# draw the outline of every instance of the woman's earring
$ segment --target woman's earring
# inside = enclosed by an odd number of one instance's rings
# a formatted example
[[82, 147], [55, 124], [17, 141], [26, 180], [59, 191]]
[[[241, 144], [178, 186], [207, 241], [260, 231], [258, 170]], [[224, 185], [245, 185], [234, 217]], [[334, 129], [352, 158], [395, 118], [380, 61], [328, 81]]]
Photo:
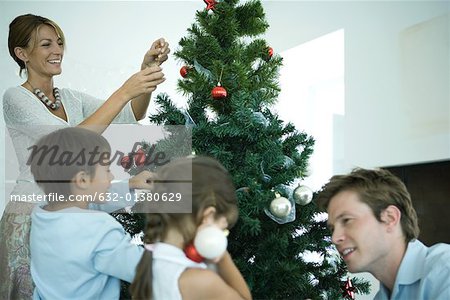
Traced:
[[24, 70], [26, 75], [28, 75], [28, 70], [27, 61], [24, 61]]

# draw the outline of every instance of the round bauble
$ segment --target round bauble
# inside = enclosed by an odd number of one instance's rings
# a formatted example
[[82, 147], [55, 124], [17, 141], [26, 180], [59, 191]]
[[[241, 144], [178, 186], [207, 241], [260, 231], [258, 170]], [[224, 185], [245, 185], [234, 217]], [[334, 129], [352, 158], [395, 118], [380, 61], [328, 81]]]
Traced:
[[221, 86], [217, 86], [212, 89], [211, 94], [212, 98], [219, 100], [223, 99], [227, 97], [227, 92], [225, 88]]
[[144, 150], [140, 149], [136, 152], [135, 156], [135, 160], [136, 166], [140, 166], [139, 167], [144, 165], [146, 160], [146, 154]]
[[214, 259], [219, 257], [223, 255], [226, 250], [227, 246], [227, 239], [223, 230], [222, 230], [216, 226], [210, 226], [203, 228], [198, 231], [194, 240], [194, 245], [200, 255], [208, 259]]
[[121, 166], [125, 169], [130, 169], [132, 165], [132, 159], [128, 156], [124, 156], [121, 160], [120, 162]]
[[190, 244], [186, 246], [184, 250], [186, 256], [193, 261], [200, 263], [201, 262], [204, 260], [204, 257], [203, 257], [199, 254], [197, 250], [193, 244]]
[[312, 190], [308, 187], [303, 185], [299, 185], [293, 192], [293, 197], [296, 203], [303, 206], [308, 204], [312, 201], [313, 195], [313, 194]]
[[180, 75], [184, 78], [186, 77], [190, 69], [186, 66], [182, 66], [180, 70]]
[[283, 218], [287, 217], [290, 213], [292, 208], [292, 204], [291, 203], [287, 198], [283, 197], [280, 196], [271, 201], [270, 206], [270, 211], [274, 216], [279, 218]]
[[272, 58], [274, 51], [272, 47], [269, 47], [268, 50], [268, 57], [269, 59]]

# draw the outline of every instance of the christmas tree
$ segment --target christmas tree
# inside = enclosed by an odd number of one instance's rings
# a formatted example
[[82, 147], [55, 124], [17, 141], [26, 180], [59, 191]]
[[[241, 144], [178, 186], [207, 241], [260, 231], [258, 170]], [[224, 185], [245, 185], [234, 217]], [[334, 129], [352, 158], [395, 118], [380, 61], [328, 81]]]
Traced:
[[[162, 125], [189, 125], [192, 129], [192, 148], [196, 154], [215, 157], [229, 170], [237, 190], [240, 214], [239, 221], [230, 233], [228, 249], [248, 283], [255, 299], [354, 299], [354, 293], [368, 293], [369, 284], [355, 277], [352, 282], [342, 283], [347, 275], [345, 265], [332, 251], [330, 233], [314, 202], [312, 191], [303, 185], [294, 186], [307, 175], [308, 160], [313, 151], [314, 139], [307, 134], [299, 131], [290, 123], [284, 123], [271, 109], [276, 102], [280, 89], [278, 83], [279, 70], [282, 65], [282, 57], [276, 54], [261, 36], [268, 28], [263, 8], [259, 0], [242, 3], [237, 0], [205, 0], [205, 9], [196, 12], [195, 22], [188, 30], [187, 36], [182, 38], [174, 55], [183, 64], [180, 70], [179, 90], [187, 99], [187, 108], [180, 109], [171, 100], [168, 95], [160, 94], [155, 101], [159, 111], [150, 117], [151, 122]], [[138, 233], [142, 225], [142, 216], [135, 215], [131, 218], [120, 220], [131, 234]], [[131, 174], [137, 173], [142, 167], [130, 169]], [[311, 260], [307, 254], [314, 254], [319, 259]]]

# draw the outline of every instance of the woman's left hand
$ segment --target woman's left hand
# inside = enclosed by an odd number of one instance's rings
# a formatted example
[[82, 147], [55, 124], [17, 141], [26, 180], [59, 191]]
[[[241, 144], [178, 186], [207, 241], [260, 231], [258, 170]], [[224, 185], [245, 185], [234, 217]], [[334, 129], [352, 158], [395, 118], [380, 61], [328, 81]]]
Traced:
[[164, 38], [160, 38], [154, 42], [153, 43], [150, 49], [146, 52], [141, 68], [142, 69], [156, 65], [160, 65], [165, 61], [166, 61], [170, 52], [170, 50], [168, 42], [166, 42]]

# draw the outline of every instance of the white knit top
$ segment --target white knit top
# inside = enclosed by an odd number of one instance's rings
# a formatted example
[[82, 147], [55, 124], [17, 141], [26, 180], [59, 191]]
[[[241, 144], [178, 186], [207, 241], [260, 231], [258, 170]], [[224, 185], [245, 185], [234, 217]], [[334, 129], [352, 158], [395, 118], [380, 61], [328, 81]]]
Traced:
[[[26, 163], [28, 158], [29, 152], [28, 148], [36, 143], [38, 139], [44, 135], [63, 127], [76, 126], [93, 113], [105, 102], [103, 100], [93, 97], [87, 94], [66, 88], [60, 89], [60, 94], [62, 103], [67, 116], [67, 122], [51, 113], [45, 105], [32, 92], [21, 86], [8, 88], [3, 96], [3, 111], [5, 122], [7, 127], [16, 153], [19, 166], [19, 175], [17, 179], [17, 184], [13, 189], [12, 194], [27, 194], [38, 193], [41, 191], [34, 182], [29, 167]], [[136, 124], [137, 122], [132, 111], [130, 101], [126, 106], [112, 122], [117, 123]], [[6, 155], [11, 155], [11, 153], [6, 153]]]

